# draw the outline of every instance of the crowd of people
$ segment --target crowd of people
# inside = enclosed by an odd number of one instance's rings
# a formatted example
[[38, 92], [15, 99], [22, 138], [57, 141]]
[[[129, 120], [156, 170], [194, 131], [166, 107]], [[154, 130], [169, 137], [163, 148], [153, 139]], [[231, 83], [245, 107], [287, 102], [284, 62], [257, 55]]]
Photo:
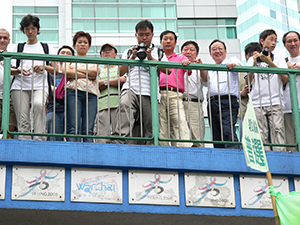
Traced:
[[[152, 138], [152, 122], [150, 72], [149, 67], [107, 65], [101, 66], [97, 64], [44, 62], [37, 60], [12, 60], [11, 75], [11, 98], [9, 130], [24, 133], [33, 133], [80, 134], [90, 136], [83, 138], [83, 142], [120, 143], [134, 144], [142, 142], [124, 139], [91, 138], [92, 135], [100, 137], [112, 136]], [[235, 123], [242, 121], [247, 107], [248, 93], [250, 93], [262, 138], [264, 143], [295, 144], [295, 136], [291, 110], [289, 86], [289, 77], [285, 74], [257, 73], [240, 73], [231, 71], [236, 66], [243, 66], [238, 57], [227, 57], [227, 48], [223, 41], [216, 39], [207, 48], [216, 65], [226, 65], [230, 71], [216, 71], [158, 68], [157, 88], [159, 108], [160, 139], [204, 140], [205, 130], [204, 113], [202, 105], [204, 100], [203, 87], [208, 86], [208, 117], [214, 141], [238, 142]], [[152, 42], [154, 28], [150, 20], [141, 20], [135, 27], [137, 45], [125, 51], [122, 55], [122, 59], [179, 62], [186, 66], [193, 63], [203, 63], [199, 55], [199, 45], [194, 41], [187, 41], [181, 45], [181, 55], [174, 52], [177, 42], [177, 35], [172, 31], [166, 30], [160, 34], [160, 42], [162, 49], [156, 48]], [[283, 43], [290, 55], [286, 58], [273, 53], [277, 42], [277, 33], [271, 29], [261, 32], [258, 42], [249, 43], [245, 48], [246, 66], [300, 69], [300, 35], [293, 30], [283, 35]], [[20, 21], [20, 29], [27, 37], [27, 42], [18, 44], [13, 51], [27, 53], [54, 54], [54, 50], [50, 45], [38, 41], [40, 26], [38, 17], [29, 14]], [[90, 34], [79, 30], [73, 37], [73, 48], [65, 45], [58, 49], [57, 55], [86, 57], [92, 43]], [[117, 58], [117, 49], [112, 43], [105, 43], [100, 50], [100, 57], [112, 59]], [[204, 147], [203, 143], [161, 141], [160, 145], [167, 145], [189, 147]], [[0, 29], [0, 50], [5, 52], [10, 41], [9, 33], [4, 29]], [[65, 100], [56, 99], [54, 94], [60, 82], [65, 82]], [[3, 61], [0, 61], [0, 110], [2, 110], [3, 72]], [[215, 143], [214, 148], [240, 148], [239, 145]], [[296, 151], [296, 148], [272, 147], [277, 151]], [[67, 136], [66, 141], [82, 141], [77, 136]], [[63, 137], [49, 136], [47, 140], [64, 141]], [[19, 135], [18, 139], [27, 140], [33, 138], [29, 135]], [[46, 140], [43, 135], [32, 137], [37, 140]], [[300, 91], [300, 77], [297, 75], [297, 87]], [[151, 140], [141, 144], [152, 144]]]

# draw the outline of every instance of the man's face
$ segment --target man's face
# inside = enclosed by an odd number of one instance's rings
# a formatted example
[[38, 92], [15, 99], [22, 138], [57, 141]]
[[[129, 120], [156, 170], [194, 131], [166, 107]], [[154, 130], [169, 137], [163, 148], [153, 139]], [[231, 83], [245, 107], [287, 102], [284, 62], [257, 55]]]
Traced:
[[135, 35], [137, 39], [138, 43], [138, 44], [143, 43], [149, 47], [150, 47], [154, 33], [153, 34], [149, 28], [146, 29], [139, 29]]
[[67, 48], [65, 48], [61, 49], [61, 51], [59, 53], [59, 55], [72, 56], [73, 54], [71, 50]]
[[28, 40], [34, 40], [36, 39], [39, 32], [38, 28], [36, 27], [31, 23], [29, 26], [25, 27], [23, 33], [27, 36]]
[[197, 57], [198, 53], [195, 46], [193, 44], [189, 44], [185, 46], [184, 46], [182, 50], [181, 54], [185, 56], [189, 59], [190, 62], [194, 62], [194, 61]]
[[6, 51], [7, 49], [7, 47], [10, 42], [9, 33], [6, 31], [0, 31], [0, 50]]
[[293, 32], [289, 33], [286, 37], [286, 43], [284, 45], [287, 50], [290, 54], [292, 56], [297, 56], [299, 53], [299, 49], [300, 45], [299, 38], [297, 34]]
[[217, 64], [221, 64], [224, 60], [226, 57], [226, 55], [227, 51], [226, 51], [224, 46], [223, 44], [219, 42], [215, 42], [211, 47], [210, 50], [210, 54], [213, 59], [216, 63]]
[[117, 53], [115, 53], [115, 49], [108, 45], [107, 45], [102, 49], [101, 56], [103, 58], [115, 58], [117, 57]]
[[271, 52], [275, 49], [277, 41], [277, 36], [274, 34], [270, 34], [272, 35], [267, 36], [265, 40], [261, 39], [260, 40], [261, 45], [262, 43], [263, 48], [266, 47], [268, 47], [269, 48]]
[[166, 51], [174, 51], [177, 41], [176, 43], [175, 38], [173, 34], [171, 33], [167, 33], [169, 34], [164, 35], [162, 39], [161, 44], [162, 48]]
[[255, 54], [260, 52], [257, 51], [251, 51], [253, 52], [249, 52], [246, 56], [246, 61], [248, 61], [250, 57], [251, 57]]

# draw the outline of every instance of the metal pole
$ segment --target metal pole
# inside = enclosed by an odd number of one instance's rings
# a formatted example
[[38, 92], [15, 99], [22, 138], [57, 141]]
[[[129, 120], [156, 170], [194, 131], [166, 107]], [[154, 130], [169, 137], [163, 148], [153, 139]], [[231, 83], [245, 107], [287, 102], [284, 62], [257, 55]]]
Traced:
[[151, 100], [151, 104], [152, 122], [152, 135], [154, 139], [154, 145], [157, 146], [158, 146], [159, 131], [159, 113], [157, 95], [157, 68], [153, 66], [150, 66], [150, 82]]

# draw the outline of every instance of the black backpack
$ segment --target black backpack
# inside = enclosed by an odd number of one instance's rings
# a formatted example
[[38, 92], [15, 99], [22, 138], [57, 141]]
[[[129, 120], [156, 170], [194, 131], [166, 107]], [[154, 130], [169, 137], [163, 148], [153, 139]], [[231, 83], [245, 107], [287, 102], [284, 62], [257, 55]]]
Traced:
[[[45, 54], [49, 54], [49, 48], [47, 43], [40, 42], [43, 48]], [[27, 43], [25, 42], [23, 43], [18, 43], [17, 50], [17, 52], [23, 52], [25, 44]], [[48, 90], [49, 96], [51, 92], [51, 88], [49, 74], [47, 71], [47, 78], [48, 86]], [[20, 59], [17, 59], [16, 62], [16, 67], [17, 69], [20, 65]], [[50, 66], [50, 62], [48, 61], [46, 61], [46, 65]], [[12, 82], [12, 84], [15, 78], [14, 76]]]

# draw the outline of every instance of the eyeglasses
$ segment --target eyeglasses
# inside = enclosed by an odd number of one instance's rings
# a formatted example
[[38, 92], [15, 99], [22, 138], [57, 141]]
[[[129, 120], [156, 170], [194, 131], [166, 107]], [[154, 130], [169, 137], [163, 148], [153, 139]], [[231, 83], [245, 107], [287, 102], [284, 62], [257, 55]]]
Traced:
[[112, 48], [108, 48], [110, 49], [103, 49], [102, 52], [111, 52], [115, 49]]
[[3, 37], [4, 40], [8, 40], [10, 38], [6, 36], [0, 36], [0, 41]]
[[36, 27], [32, 27], [30, 28], [24, 28], [24, 31], [28, 31], [27, 32], [31, 30], [32, 31], [34, 31], [38, 29]]
[[277, 39], [270, 38], [266, 39], [272, 42], [278, 43]]
[[214, 52], [218, 50], [220, 51], [224, 50], [224, 47], [220, 47], [216, 48], [212, 48], [211, 51]]
[[139, 33], [141, 34], [137, 34], [138, 36], [142, 38], [145, 37], [149, 38], [152, 34], [151, 33], [143, 34]]
[[64, 51], [64, 50], [60, 52], [60, 55], [71, 55], [73, 54], [69, 51]]

